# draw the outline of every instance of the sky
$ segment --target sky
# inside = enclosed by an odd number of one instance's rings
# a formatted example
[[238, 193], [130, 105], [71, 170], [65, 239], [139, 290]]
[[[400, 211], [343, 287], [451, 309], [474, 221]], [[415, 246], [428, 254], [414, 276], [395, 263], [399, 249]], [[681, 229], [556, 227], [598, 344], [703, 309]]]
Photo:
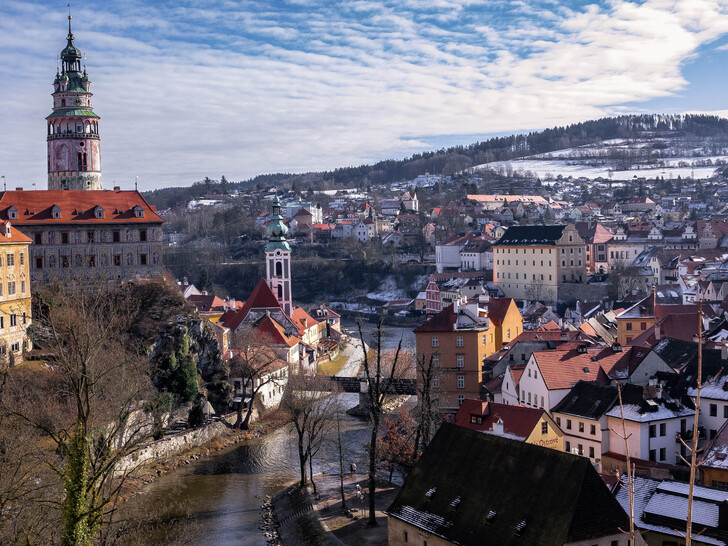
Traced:
[[[728, 0], [610, 0], [586, 2], [571, 0], [259, 0], [129, 0], [109, 2], [75, 0], [72, 4], [74, 43], [83, 51], [92, 85], [94, 110], [100, 115], [101, 153], [104, 187], [132, 188], [138, 175], [140, 190], [191, 184], [207, 176], [235, 181], [266, 173], [316, 171], [395, 158], [455, 144], [468, 144], [495, 134], [534, 130], [623, 113], [671, 113], [728, 111]], [[0, 171], [10, 187], [47, 188], [45, 136], [57, 56], [67, 41], [67, 1], [0, 1], [0, 100], [4, 104], [0, 148]]]

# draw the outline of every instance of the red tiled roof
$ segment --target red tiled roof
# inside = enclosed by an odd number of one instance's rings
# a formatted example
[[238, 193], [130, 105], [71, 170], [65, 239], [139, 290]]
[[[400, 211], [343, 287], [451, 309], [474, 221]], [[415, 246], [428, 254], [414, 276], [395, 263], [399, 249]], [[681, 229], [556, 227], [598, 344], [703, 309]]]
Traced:
[[286, 334], [284, 328], [279, 323], [269, 316], [264, 316], [257, 325], [258, 330], [268, 336], [271, 342], [278, 345], [285, 345], [289, 347], [293, 347], [300, 342], [299, 338], [295, 336]]
[[511, 366], [510, 368], [513, 379], [516, 387], [519, 385], [520, 379], [523, 374], [525, 370], [526, 364], [518, 364], [520, 365]]
[[222, 310], [224, 302], [222, 299], [214, 295], [199, 294], [201, 295], [192, 295], [188, 297], [188, 300], [198, 308], [198, 312], [209, 312], [215, 310]]
[[509, 298], [491, 298], [488, 303], [488, 317], [496, 326], [502, 325], [513, 299]]
[[[9, 220], [8, 213], [9, 207], [14, 206], [18, 212], [18, 219], [11, 222], [19, 225], [76, 223], [80, 224], [129, 223], [161, 223], [165, 220], [159, 216], [138, 191], [94, 190], [45, 190], [41, 191], [5, 191], [0, 194], [0, 220]], [[94, 208], [100, 205], [104, 210], [104, 218], [96, 218]], [[51, 208], [55, 205], [60, 208], [60, 218], [52, 218]], [[142, 218], [137, 217], [133, 209], [139, 205], [144, 213]]]
[[2, 229], [2, 233], [0, 233], [0, 244], [13, 244], [17, 243], [21, 244], [32, 243], [33, 241], [28, 237], [15, 228], [11, 225], [9, 237], [4, 235], [4, 226], [0, 225], [0, 229]]
[[227, 327], [234, 331], [238, 328], [248, 314], [251, 309], [270, 309], [275, 308], [282, 309], [279, 302], [265, 279], [260, 279], [250, 296], [240, 310], [236, 311], [228, 311], [221, 317], [220, 321]]
[[[598, 382], [608, 378], [603, 375], [610, 370], [620, 359], [624, 357], [625, 353], [614, 352], [611, 348], [592, 349], [582, 353], [577, 350], [563, 350], [535, 351], [533, 355], [548, 389], [553, 390], [572, 388], [579, 380]], [[595, 362], [591, 357], [596, 357]]]
[[452, 331], [457, 319], [452, 305], [450, 305], [436, 314], [420, 326], [414, 329], [414, 333], [429, 332], [441, 332]]
[[[293, 311], [291, 318], [296, 325], [300, 332], [302, 332], [311, 327], [318, 324], [318, 321], [315, 319], [302, 308], [297, 306]], [[307, 322], [307, 326], [303, 324], [304, 318]]]
[[562, 329], [561, 328], [554, 320], [550, 320], [550, 321], [542, 325], [539, 329], [539, 330], [544, 331], [559, 331]]
[[[459, 409], [454, 420], [454, 424], [478, 431], [491, 431], [498, 418], [502, 420], [504, 433], [513, 435], [525, 440], [538, 425], [545, 412], [543, 409], [532, 408], [488, 402], [472, 399], [465, 399]], [[482, 418], [482, 424], [470, 423], [471, 415], [476, 415]]]

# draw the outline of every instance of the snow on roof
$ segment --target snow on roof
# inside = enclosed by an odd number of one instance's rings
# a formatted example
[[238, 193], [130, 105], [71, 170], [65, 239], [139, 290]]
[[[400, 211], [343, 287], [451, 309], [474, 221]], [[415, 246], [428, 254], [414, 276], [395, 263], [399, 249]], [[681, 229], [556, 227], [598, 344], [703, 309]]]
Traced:
[[[661, 404], [657, 406], [657, 410], [648, 412], [641, 413], [641, 407], [637, 404], [625, 404], [623, 407], [623, 414], [625, 419], [629, 421], [639, 422], [641, 423], [668, 419], [690, 415], [694, 415], [694, 410], [684, 407], [674, 410], [668, 408]], [[610, 417], [620, 418], [621, 414], [619, 404], [605, 414]]]
[[[686, 519], [688, 504], [688, 498], [680, 496], [660, 493], [659, 488], [645, 506], [645, 513], [657, 515], [674, 519], [681, 520]], [[694, 524], [704, 526], [716, 527], [718, 523], [718, 506], [711, 502], [704, 501], [694, 498], [692, 514]]]

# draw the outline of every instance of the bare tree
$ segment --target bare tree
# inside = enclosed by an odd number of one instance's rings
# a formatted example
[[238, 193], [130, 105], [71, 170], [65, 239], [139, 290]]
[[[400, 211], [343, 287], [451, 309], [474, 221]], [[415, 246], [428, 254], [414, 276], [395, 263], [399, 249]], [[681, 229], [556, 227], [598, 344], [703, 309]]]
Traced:
[[425, 354], [416, 359], [417, 375], [417, 388], [418, 404], [415, 415], [417, 426], [413, 449], [413, 459], [417, 459], [421, 445], [424, 449], [429, 443], [439, 417], [439, 397], [436, 385], [439, 380], [439, 367], [433, 353], [429, 358]]
[[122, 459], [135, 451], [149, 430], [142, 403], [153, 393], [148, 360], [129, 349], [133, 345], [128, 335], [133, 306], [125, 291], [91, 291], [58, 286], [39, 295], [34, 320], [34, 343], [52, 356], [49, 372], [39, 374], [18, 368], [8, 378], [8, 390], [3, 401], [3, 409], [32, 427], [55, 446], [55, 451], [47, 462], [61, 481], [64, 492], [54, 503], [61, 511], [61, 545], [88, 546], [111, 519], [115, 508], [115, 502], [128, 475], [119, 465]]
[[299, 487], [304, 488], [309, 480], [306, 473], [306, 464], [308, 463], [310, 474], [310, 480], [316, 493], [316, 485], [313, 479], [313, 458], [318, 452], [327, 433], [334, 424], [333, 419], [336, 413], [337, 399], [324, 392], [328, 385], [324, 384], [324, 379], [298, 374], [290, 378], [288, 391], [281, 405], [294, 429], [297, 435], [297, 445], [300, 475]]
[[234, 355], [230, 362], [230, 376], [234, 381], [238, 379], [245, 395], [250, 399], [247, 405], [247, 411], [243, 419], [243, 413], [244, 403], [237, 403], [237, 417], [235, 427], [245, 430], [249, 429], [249, 423], [253, 410], [253, 405], [259, 392], [267, 385], [273, 383], [277, 385], [285, 382], [288, 375], [288, 363], [277, 354], [272, 346], [269, 336], [252, 326], [244, 326], [242, 330], [235, 335], [234, 348]]
[[399, 366], [402, 343], [401, 337], [393, 355], [385, 354], [381, 345], [382, 329], [382, 322], [380, 318], [377, 329], [376, 355], [372, 363], [365, 346], [362, 323], [358, 320], [358, 328], [364, 356], [364, 372], [367, 383], [367, 389], [365, 405], [371, 422], [371, 432], [369, 446], [369, 463], [368, 478], [369, 500], [369, 515], [367, 525], [372, 526], [377, 526], [375, 499], [376, 485], [377, 443], [381, 418], [384, 411], [385, 396], [388, 388], [402, 371]]
[[628, 504], [629, 531], [623, 531], [629, 535], [628, 546], [636, 546], [634, 541], [636, 535], [634, 521], [634, 505], [635, 483], [635, 466], [631, 461], [629, 445], [629, 439], [631, 435], [626, 433], [626, 424], [624, 416], [624, 410], [621, 385], [617, 382], [617, 389], [620, 412], [620, 418], [622, 426], [621, 432], [613, 430], [617, 436], [623, 440], [625, 449], [626, 463], [626, 482], [620, 475], [619, 480], [619, 486], [627, 490], [628, 500]]
[[526, 298], [531, 301], [553, 301], [555, 298], [552, 290], [546, 286], [544, 280], [539, 278], [534, 278], [530, 283], [526, 285], [524, 290]]

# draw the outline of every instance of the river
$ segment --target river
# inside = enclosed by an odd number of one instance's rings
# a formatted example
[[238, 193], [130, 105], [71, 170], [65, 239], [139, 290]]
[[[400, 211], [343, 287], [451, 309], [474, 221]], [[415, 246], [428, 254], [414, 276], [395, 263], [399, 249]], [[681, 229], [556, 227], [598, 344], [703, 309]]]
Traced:
[[[260, 523], [260, 507], [264, 496], [273, 494], [298, 477], [298, 462], [294, 436], [287, 427], [276, 430], [260, 439], [243, 442], [225, 450], [181, 466], [160, 477], [129, 502], [132, 509], [153, 510], [161, 515], [162, 523], [158, 531], [148, 533], [145, 539], [146, 544], [164, 544], [174, 536], [175, 544], [206, 545], [265, 545], [266, 541], [258, 527]], [[344, 445], [348, 446], [346, 465], [353, 461], [361, 471], [366, 468], [366, 447], [369, 425], [363, 420], [347, 415], [343, 424]], [[314, 472], [336, 473], [336, 449], [332, 442], [324, 445], [318, 459], [314, 458]], [[414, 339], [409, 329], [387, 328], [383, 333], [383, 347], [395, 347], [403, 334], [407, 344], [413, 347]], [[345, 406], [352, 407], [358, 403], [358, 395], [340, 395]], [[365, 339], [370, 345], [377, 327], [365, 324]], [[355, 324], [345, 324], [352, 331]]]

